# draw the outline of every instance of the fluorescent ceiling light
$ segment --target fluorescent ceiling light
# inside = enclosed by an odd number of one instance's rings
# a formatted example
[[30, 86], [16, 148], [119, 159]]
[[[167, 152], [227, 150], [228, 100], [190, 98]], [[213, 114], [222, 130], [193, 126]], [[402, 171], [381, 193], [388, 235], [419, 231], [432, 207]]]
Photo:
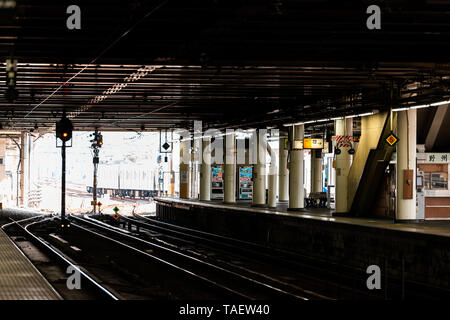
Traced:
[[373, 112], [369, 112], [367, 113], [359, 114], [356, 116], [360, 117], [372, 115], [375, 114]]
[[402, 111], [409, 110], [409, 107], [404, 107], [402, 108], [398, 108], [392, 109], [392, 111], [397, 112], [398, 111]]
[[417, 105], [419, 106], [414, 106], [410, 108], [412, 109], [419, 109], [428, 107], [431, 105]]
[[430, 106], [436, 106], [450, 103], [450, 100], [446, 100], [448, 101], [443, 101], [430, 104]]

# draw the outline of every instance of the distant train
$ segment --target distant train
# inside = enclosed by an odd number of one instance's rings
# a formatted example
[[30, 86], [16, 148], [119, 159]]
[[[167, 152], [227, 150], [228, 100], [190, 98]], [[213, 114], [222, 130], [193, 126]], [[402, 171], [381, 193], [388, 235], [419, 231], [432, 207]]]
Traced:
[[[148, 170], [148, 166], [135, 164], [114, 164], [112, 165], [99, 165], [97, 177], [97, 195], [102, 196], [100, 195], [108, 194], [113, 197], [136, 199], [145, 199], [157, 196], [158, 194], [158, 177], [157, 172]], [[92, 184], [87, 187], [87, 192], [93, 193], [93, 187]]]

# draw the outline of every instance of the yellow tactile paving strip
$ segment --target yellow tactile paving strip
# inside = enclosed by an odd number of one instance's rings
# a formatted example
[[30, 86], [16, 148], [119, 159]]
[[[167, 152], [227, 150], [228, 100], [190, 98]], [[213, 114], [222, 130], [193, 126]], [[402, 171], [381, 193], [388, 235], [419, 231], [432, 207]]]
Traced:
[[0, 228], [0, 300], [57, 300], [62, 299], [32, 264], [12, 242], [6, 234]]

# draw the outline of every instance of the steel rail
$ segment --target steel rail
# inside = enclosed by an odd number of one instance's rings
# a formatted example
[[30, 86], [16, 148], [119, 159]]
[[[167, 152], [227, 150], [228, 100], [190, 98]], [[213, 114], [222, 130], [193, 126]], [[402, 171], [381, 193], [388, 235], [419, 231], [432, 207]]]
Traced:
[[[184, 258], [194, 262], [214, 269], [249, 282], [253, 284], [285, 296], [303, 300], [309, 300], [309, 298], [288, 292], [284, 290], [254, 279], [248, 277], [227, 269], [180, 252], [142, 239], [122, 232], [122, 230], [117, 231], [109, 226], [106, 226], [99, 224], [94, 220], [90, 218], [85, 215], [84, 219], [79, 218], [72, 215], [71, 217], [86, 224], [94, 225], [94, 226], [130, 239], [157, 248], [161, 250]], [[130, 247], [134, 250], [153, 258], [180, 269], [189, 273], [193, 272], [188, 271], [181, 267], [175, 265], [169, 262], [149, 254], [136, 248], [130, 246], [114, 239], [110, 239], [126, 246]], [[197, 276], [210, 282], [211, 280], [199, 275]], [[106, 238], [110, 237], [99, 234]]]
[[72, 267], [79, 272], [81, 276], [82, 276], [98, 289], [109, 298], [113, 300], [119, 300], [119, 298], [92, 278], [91, 276], [84, 271], [80, 269], [80, 267], [71, 262], [68, 258], [52, 247], [45, 241], [39, 237], [33, 234], [29, 229], [32, 226], [46, 222], [51, 220], [51, 218], [46, 218], [44, 220], [27, 224], [25, 227], [16, 221], [14, 223], [27, 233], [27, 235], [35, 241], [44, 247], [50, 252], [57, 257], [64, 263]]

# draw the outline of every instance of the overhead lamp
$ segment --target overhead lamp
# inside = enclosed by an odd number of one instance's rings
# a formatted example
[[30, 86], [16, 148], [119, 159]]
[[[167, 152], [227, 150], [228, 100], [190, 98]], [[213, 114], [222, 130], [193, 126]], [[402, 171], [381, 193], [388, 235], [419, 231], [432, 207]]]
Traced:
[[409, 110], [409, 107], [403, 107], [401, 108], [395, 108], [391, 110], [395, 112], [401, 111], [404, 111]]
[[367, 113], [359, 114], [356, 116], [360, 117], [372, 115], [375, 113], [373, 112], [369, 112]]
[[410, 108], [412, 109], [419, 109], [428, 107], [431, 105], [417, 105], [419, 106], [414, 106]]
[[450, 103], [450, 100], [444, 100], [446, 101], [441, 101], [433, 103], [406, 107], [393, 108], [392, 111], [396, 112], [400, 111], [404, 111], [412, 109], [418, 109], [430, 107], [442, 105]]
[[450, 102], [450, 100], [446, 100], [448, 101], [443, 101], [430, 104], [430, 106], [436, 106], [445, 104], [449, 104]]

